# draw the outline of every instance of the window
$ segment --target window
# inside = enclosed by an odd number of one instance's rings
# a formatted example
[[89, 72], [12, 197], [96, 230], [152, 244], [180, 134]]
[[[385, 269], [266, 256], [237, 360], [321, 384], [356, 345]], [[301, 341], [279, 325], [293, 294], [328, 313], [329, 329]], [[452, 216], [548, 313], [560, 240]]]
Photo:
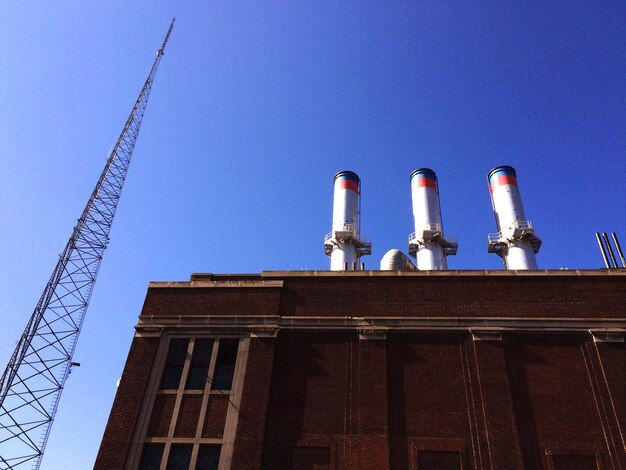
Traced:
[[213, 377], [212, 390], [231, 390], [233, 377], [238, 346], [238, 339], [221, 339], [219, 343], [219, 348]]
[[176, 444], [171, 446], [168, 460], [166, 470], [188, 470], [190, 464], [193, 446], [189, 444], [181, 445]]
[[187, 353], [189, 339], [172, 339], [170, 343], [169, 349], [163, 374], [160, 386], [160, 389], [178, 389]]
[[196, 464], [195, 470], [216, 470], [218, 469], [221, 446], [217, 445], [200, 445], [199, 451]]
[[325, 470], [330, 468], [330, 448], [326, 447], [292, 447], [291, 470]]
[[203, 390], [206, 384], [208, 372], [213, 346], [213, 340], [196, 340], [194, 347], [187, 380], [186, 389], [191, 390]]
[[462, 470], [461, 461], [461, 456], [459, 452], [441, 451], [424, 451], [420, 450], [418, 453], [418, 470]]
[[557, 454], [552, 454], [554, 470], [597, 470], [598, 466], [596, 458], [594, 455], [589, 455]]
[[145, 444], [142, 453], [139, 468], [139, 470], [159, 470], [164, 449], [164, 444]]
[[197, 337], [175, 338], [168, 339], [167, 348], [161, 349], [163, 370], [157, 372], [156, 378], [158, 387], [149, 410], [150, 416], [145, 417], [146, 424], [142, 447], [136, 447], [140, 470], [217, 470], [220, 460], [228, 459], [227, 450], [222, 451], [222, 445], [227, 436], [233, 437], [234, 430], [227, 430], [225, 425], [231, 402], [236, 408], [239, 397], [233, 397], [231, 390], [235, 382], [235, 370], [240, 341], [247, 341], [231, 337]]

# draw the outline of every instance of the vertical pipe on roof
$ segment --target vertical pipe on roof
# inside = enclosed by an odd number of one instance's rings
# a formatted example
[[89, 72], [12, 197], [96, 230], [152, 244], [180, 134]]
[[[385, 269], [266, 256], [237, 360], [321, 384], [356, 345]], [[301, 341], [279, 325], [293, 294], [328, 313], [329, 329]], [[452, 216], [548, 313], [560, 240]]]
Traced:
[[617, 261], [615, 256], [611, 245], [607, 234], [608, 233], [604, 232], [603, 231], [602, 236], [607, 248], [607, 251], [609, 255], [611, 262], [612, 266], [611, 267], [617, 268], [618, 266]]
[[426, 168], [421, 168], [412, 172], [410, 179], [415, 232], [409, 236], [409, 253], [417, 259], [418, 270], [447, 270], [446, 256], [456, 254], [458, 244], [446, 239], [443, 232], [437, 176], [433, 170]]
[[325, 253], [331, 258], [331, 270], [356, 270], [361, 268], [360, 257], [367, 254], [371, 254], [371, 244], [360, 240], [360, 179], [357, 174], [351, 171], [340, 171], [335, 175], [334, 186], [332, 231], [324, 238]]
[[503, 259], [506, 269], [515, 270], [538, 270], [535, 255], [539, 249], [541, 241], [535, 232], [530, 221], [526, 219], [517, 182], [516, 172], [511, 166], [499, 166], [492, 169], [487, 175], [493, 209], [499, 233], [489, 235], [488, 251], [499, 254]]
[[624, 254], [615, 232], [611, 233], [617, 252], [619, 257], [623, 268], [626, 267], [626, 261], [624, 257]]
[[605, 248], [600, 233], [596, 232], [595, 234], [599, 247], [603, 260], [605, 264], [606, 268], [610, 268], [609, 263]]

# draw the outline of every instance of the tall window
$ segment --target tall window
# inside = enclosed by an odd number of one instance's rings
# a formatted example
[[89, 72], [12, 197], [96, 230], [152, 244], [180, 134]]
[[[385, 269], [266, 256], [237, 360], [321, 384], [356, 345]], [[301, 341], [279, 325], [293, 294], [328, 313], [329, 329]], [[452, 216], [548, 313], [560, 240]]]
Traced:
[[216, 470], [218, 469], [221, 446], [217, 445], [201, 445], [199, 451], [197, 460], [195, 470]]
[[[170, 447], [166, 470], [190, 470], [190, 466], [192, 455], [193, 445], [183, 444], [175, 444]], [[221, 445], [200, 445], [195, 466], [195, 470], [217, 470], [219, 465], [219, 461], [221, 450]], [[143, 450], [139, 467], [139, 470], [159, 470], [161, 465], [165, 444], [145, 444]]]
[[240, 340], [236, 338], [174, 338], [170, 339], [158, 388], [148, 417], [139, 466], [139, 470], [217, 470], [222, 452], [222, 445], [228, 437], [226, 425], [227, 419], [237, 407], [232, 392]]
[[189, 470], [192, 455], [193, 445], [182, 444], [175, 444], [171, 446], [168, 459], [166, 470]]
[[213, 346], [213, 340], [197, 339], [195, 342], [187, 380], [186, 389], [191, 390], [203, 390], [206, 384]]
[[161, 389], [178, 389], [187, 354], [189, 339], [172, 339], [170, 345], [162, 378], [160, 386]]
[[227, 339], [225, 340], [220, 340], [219, 350], [216, 363], [212, 387], [213, 390], [231, 390], [238, 346], [238, 339]]
[[161, 462], [164, 449], [164, 444], [145, 444], [143, 449], [139, 467], [139, 470], [159, 470]]

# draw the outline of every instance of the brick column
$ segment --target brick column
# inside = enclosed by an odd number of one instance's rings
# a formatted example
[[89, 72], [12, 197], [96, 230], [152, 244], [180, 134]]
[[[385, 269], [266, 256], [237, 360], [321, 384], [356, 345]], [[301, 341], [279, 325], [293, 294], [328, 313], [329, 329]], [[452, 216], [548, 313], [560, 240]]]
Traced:
[[273, 366], [277, 328], [252, 329], [240, 408], [232, 458], [231, 468], [239, 470], [261, 470], [263, 447]]
[[626, 346], [623, 329], [612, 332], [602, 331], [592, 331], [593, 342], [585, 343], [588, 354], [590, 376], [595, 393], [595, 398], [607, 445], [608, 459], [615, 468], [626, 468]]
[[483, 421], [479, 427], [484, 434], [487, 447], [487, 455], [483, 457], [485, 468], [514, 470], [515, 469], [523, 470], [524, 466], [517, 428], [505, 354], [501, 332], [497, 331], [477, 331], [473, 330], [470, 348], [474, 352], [475, 370], [480, 396], [475, 399], [481, 404], [478, 408], [483, 416], [476, 421]]
[[93, 470], [123, 469], [128, 458], [132, 439], [146, 393], [147, 386], [160, 338], [136, 336], [132, 343], [119, 386]]
[[386, 337], [387, 329], [375, 328], [359, 329], [358, 364], [358, 397], [356, 406], [358, 414], [357, 426], [359, 453], [359, 463], [353, 467], [363, 470], [387, 470], [389, 466], [389, 443], [387, 369], [387, 348]]

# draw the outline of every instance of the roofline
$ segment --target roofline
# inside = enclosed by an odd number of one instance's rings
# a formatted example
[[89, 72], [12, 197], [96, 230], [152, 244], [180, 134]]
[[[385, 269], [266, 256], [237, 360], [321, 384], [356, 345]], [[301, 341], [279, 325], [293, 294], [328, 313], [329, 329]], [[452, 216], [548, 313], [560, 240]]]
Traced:
[[250, 273], [234, 274], [192, 273], [190, 281], [153, 281], [149, 283], [149, 288], [162, 287], [185, 287], [207, 285], [211, 284], [230, 285], [234, 287], [278, 287], [283, 284], [276, 282], [288, 278], [330, 278], [413, 277], [531, 277], [587, 277], [626, 276], [626, 269], [601, 269], [571, 270], [567, 269], [551, 270], [452, 270], [430, 271], [383, 271], [375, 270], [353, 271], [301, 270], [269, 270], [254, 274]]

